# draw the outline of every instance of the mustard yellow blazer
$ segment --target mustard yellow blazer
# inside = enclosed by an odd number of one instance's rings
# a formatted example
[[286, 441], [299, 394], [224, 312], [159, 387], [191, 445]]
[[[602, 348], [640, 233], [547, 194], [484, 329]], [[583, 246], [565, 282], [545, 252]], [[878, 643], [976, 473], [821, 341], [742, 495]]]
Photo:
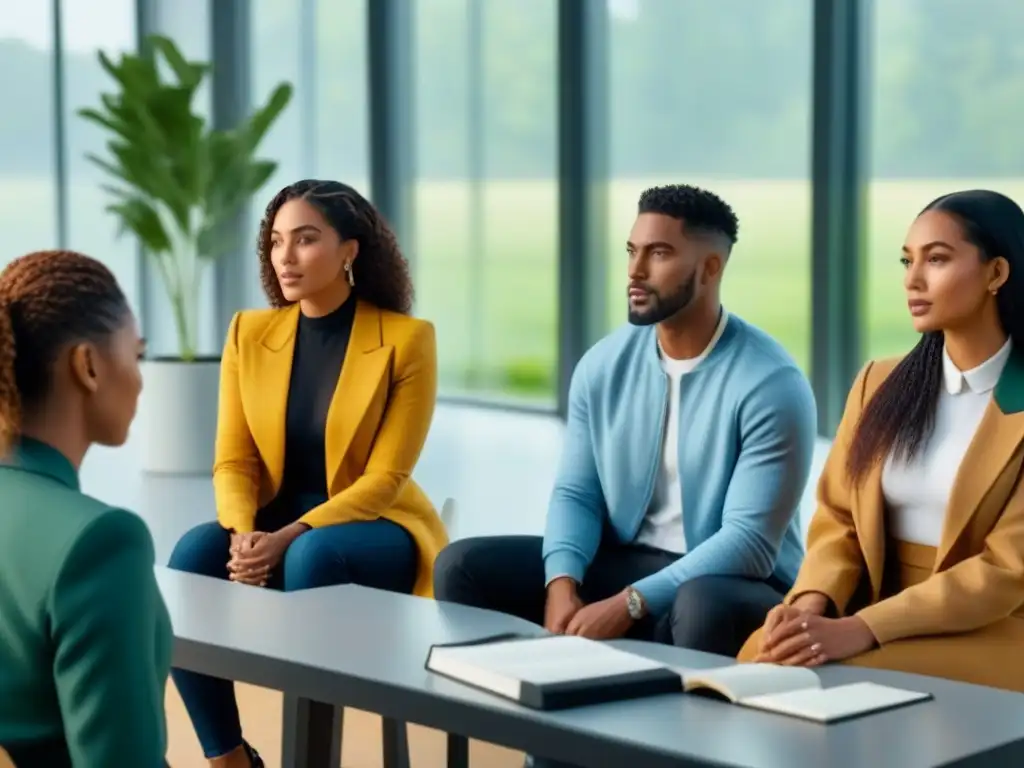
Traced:
[[[437, 378], [436, 345], [433, 326], [426, 321], [381, 309], [359, 300], [339, 382], [328, 411], [325, 449], [329, 499], [300, 518], [311, 527], [385, 518], [407, 529], [418, 547], [419, 561], [414, 593], [428, 598], [433, 595], [432, 573], [434, 560], [449, 538], [430, 500], [410, 477], [428, 435], [436, 400]], [[216, 448], [213, 475], [218, 520], [224, 527], [247, 533], [254, 529], [256, 513], [280, 492], [284, 467], [286, 406], [299, 313], [297, 304], [281, 309], [243, 311], [233, 317], [222, 357]]]
[[[930, 575], [890, 596], [883, 593], [883, 573], [887, 560], [886, 513], [881, 480], [884, 462], [878, 462], [859, 484], [851, 486], [846, 469], [849, 446], [864, 407], [898, 362], [894, 359], [868, 364], [857, 376], [817, 489], [818, 505], [809, 529], [806, 556], [787, 602], [813, 590], [828, 595], [842, 616], [855, 613], [866, 621], [881, 647], [852, 662], [1024, 690], [1024, 567], [1024, 350], [1014, 349], [957, 474], [946, 511], [941, 541], [934, 554]], [[759, 640], [752, 637], [741, 653], [741, 659], [755, 655]], [[1020, 670], [1007, 680], [1009, 668]]]

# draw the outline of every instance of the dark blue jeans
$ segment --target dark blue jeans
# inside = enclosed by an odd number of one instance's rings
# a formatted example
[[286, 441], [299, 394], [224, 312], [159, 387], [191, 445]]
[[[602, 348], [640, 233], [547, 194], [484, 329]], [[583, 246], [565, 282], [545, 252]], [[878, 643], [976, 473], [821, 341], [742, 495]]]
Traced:
[[[301, 535], [290, 546], [269, 587], [291, 591], [352, 583], [396, 592], [411, 593], [415, 582], [418, 554], [414, 541], [405, 529], [387, 520], [379, 519], [374, 521], [354, 522], [313, 529]], [[227, 754], [242, 744], [241, 725], [232, 681], [175, 668], [171, 673], [176, 687], [186, 707], [207, 759]], [[231, 534], [214, 521], [191, 528], [177, 543], [169, 561], [169, 568], [226, 580]], [[274, 530], [278, 527], [261, 527], [260, 530]]]

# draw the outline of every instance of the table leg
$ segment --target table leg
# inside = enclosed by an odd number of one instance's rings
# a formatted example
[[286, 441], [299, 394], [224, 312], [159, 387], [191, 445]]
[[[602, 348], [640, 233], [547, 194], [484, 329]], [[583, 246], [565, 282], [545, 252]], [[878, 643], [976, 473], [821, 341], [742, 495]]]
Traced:
[[282, 735], [282, 768], [339, 768], [341, 761], [343, 708], [291, 695], [286, 693], [284, 697]]
[[405, 722], [383, 717], [383, 768], [410, 768], [409, 751], [407, 733], [407, 726]]
[[469, 738], [457, 734], [447, 733], [447, 768], [469, 768]]

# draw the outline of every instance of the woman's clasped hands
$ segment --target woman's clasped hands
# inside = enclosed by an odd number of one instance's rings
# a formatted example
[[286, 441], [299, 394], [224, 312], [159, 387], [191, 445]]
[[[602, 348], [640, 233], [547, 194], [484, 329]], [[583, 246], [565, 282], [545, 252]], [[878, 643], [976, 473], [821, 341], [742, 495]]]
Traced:
[[271, 533], [263, 532], [231, 533], [230, 558], [227, 566], [230, 580], [254, 586], [265, 587], [271, 575], [281, 562], [289, 546], [300, 535], [309, 530], [309, 526], [301, 523], [294, 523]]
[[230, 558], [227, 566], [230, 580], [254, 586], [265, 586], [270, 574], [270, 565], [265, 563], [257, 564], [254, 560], [254, 550], [257, 544], [270, 535], [264, 532], [257, 531], [246, 533], [232, 533], [229, 552]]
[[806, 601], [803, 596], [790, 605], [778, 605], [769, 612], [762, 631], [760, 652], [754, 662], [808, 667], [819, 666], [830, 661], [841, 661], [861, 654], [875, 647], [877, 642], [868, 625], [859, 617], [828, 618], [823, 616], [828, 599], [818, 595], [808, 595]]

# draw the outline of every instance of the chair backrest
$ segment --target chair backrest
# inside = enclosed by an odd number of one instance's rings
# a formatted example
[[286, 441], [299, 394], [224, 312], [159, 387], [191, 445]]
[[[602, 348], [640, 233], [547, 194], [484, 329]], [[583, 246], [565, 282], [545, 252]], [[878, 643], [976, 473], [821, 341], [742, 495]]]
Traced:
[[809, 526], [817, 507], [816, 491], [819, 478], [823, 471], [830, 450], [832, 441], [824, 438], [818, 438], [815, 443], [810, 474], [802, 499], [799, 511], [799, 518], [802, 536], [805, 543]]
[[454, 498], [446, 498], [439, 513], [440, 518], [446, 530], [450, 532], [455, 513], [456, 506]]

